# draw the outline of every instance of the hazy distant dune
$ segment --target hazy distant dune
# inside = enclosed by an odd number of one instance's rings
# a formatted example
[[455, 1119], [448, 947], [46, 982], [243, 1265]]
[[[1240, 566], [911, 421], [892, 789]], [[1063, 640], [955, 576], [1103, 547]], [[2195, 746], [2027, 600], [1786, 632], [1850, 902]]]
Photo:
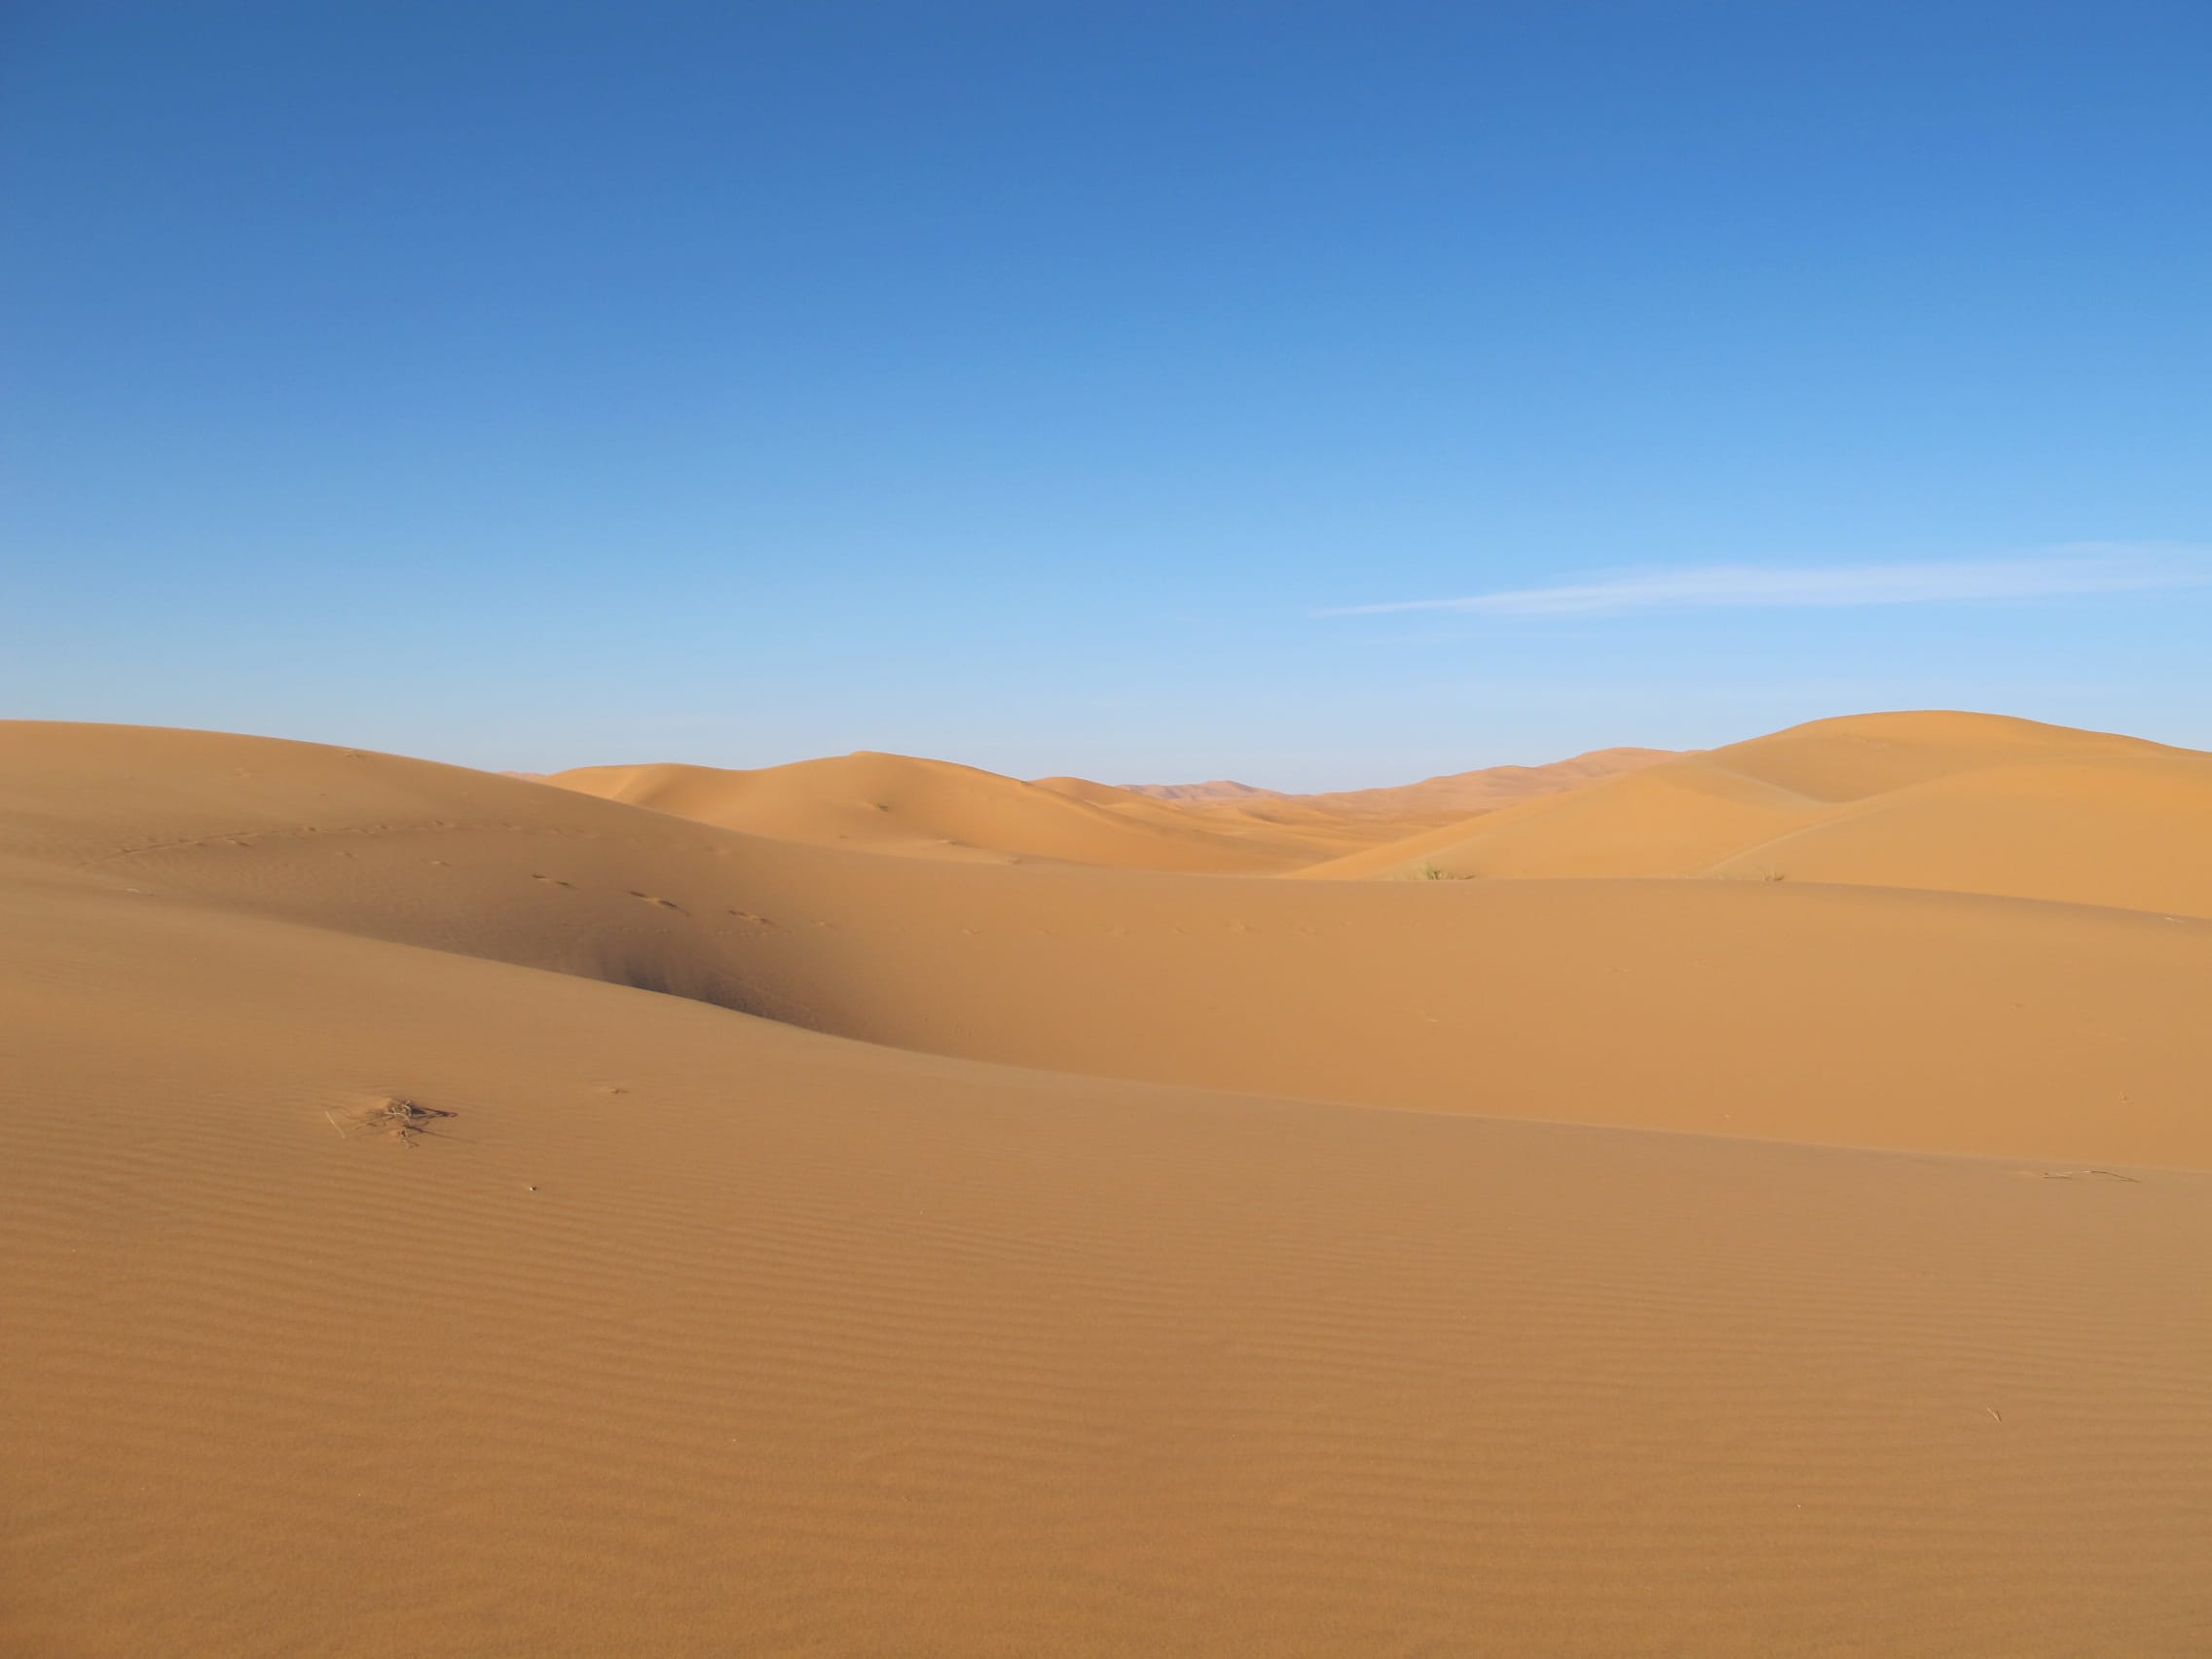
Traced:
[[[1164, 800], [1179, 802], [1245, 802], [1262, 798], [1285, 799], [1284, 793], [1230, 780], [1213, 780], [1189, 784], [1134, 784], [1118, 786], [1124, 791]], [[1083, 780], [1056, 779], [1042, 781], [1056, 787], [1079, 783]]]
[[1257, 841], [1220, 833], [1130, 796], [1105, 811], [1093, 799], [952, 763], [884, 754], [865, 753], [753, 770], [729, 770], [672, 764], [582, 768], [547, 778], [559, 787], [783, 839], [925, 857], [995, 860], [1036, 859], [1139, 868], [1224, 872], [1283, 869], [1313, 859], [1314, 850], [1277, 838]]
[[[1350, 819], [1410, 819], [1445, 814], [1468, 815], [1537, 795], [1575, 788], [1671, 757], [1670, 752], [1630, 748], [1600, 750], [1539, 766], [1502, 765], [1433, 777], [1414, 784], [1355, 791], [1294, 794], [1225, 780], [1194, 784], [1122, 786], [1126, 791], [1196, 807], [1237, 806], [1265, 815], [1313, 815]], [[1054, 787], [1081, 780], [1048, 780]]]

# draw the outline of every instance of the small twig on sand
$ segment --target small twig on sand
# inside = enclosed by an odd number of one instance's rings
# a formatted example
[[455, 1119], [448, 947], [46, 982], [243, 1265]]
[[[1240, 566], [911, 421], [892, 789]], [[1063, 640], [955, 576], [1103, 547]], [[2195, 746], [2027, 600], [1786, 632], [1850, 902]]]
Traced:
[[[354, 1128], [387, 1133], [411, 1149], [419, 1136], [441, 1133], [435, 1126], [440, 1121], [450, 1119], [456, 1115], [453, 1111], [428, 1107], [404, 1097], [387, 1096], [377, 1105], [352, 1118]], [[351, 1138], [350, 1133], [326, 1110], [325, 1115], [344, 1138]]]
[[2083, 1167], [2072, 1169], [2042, 1172], [2044, 1179], [2100, 1178], [2139, 1184], [2138, 1178], [2116, 1171], [2099, 1167]]

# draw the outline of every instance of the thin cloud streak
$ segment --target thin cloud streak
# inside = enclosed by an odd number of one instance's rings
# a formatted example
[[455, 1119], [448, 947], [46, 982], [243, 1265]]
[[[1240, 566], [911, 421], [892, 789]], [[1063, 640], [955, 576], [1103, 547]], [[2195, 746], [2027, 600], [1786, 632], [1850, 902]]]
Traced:
[[2167, 547], [2149, 549], [2099, 546], [2016, 558], [1808, 568], [1719, 566], [1615, 573], [1574, 584], [1453, 598], [1376, 603], [1315, 611], [1320, 616], [1435, 612], [1521, 617], [1598, 615], [1665, 608], [1831, 608], [2009, 601], [2212, 586], [2212, 550]]

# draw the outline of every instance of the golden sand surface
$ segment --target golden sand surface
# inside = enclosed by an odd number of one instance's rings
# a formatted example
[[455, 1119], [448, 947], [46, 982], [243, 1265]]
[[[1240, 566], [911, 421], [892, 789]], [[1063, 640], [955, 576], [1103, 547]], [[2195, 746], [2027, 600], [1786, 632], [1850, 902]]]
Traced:
[[1375, 798], [1157, 793], [869, 754], [744, 773], [668, 765], [597, 768], [535, 782], [340, 748], [150, 728], [0, 722], [0, 1651], [29, 1655], [2202, 1655], [2212, 1605], [2212, 756], [1991, 717], [1932, 712], [1831, 719], [1726, 748]]

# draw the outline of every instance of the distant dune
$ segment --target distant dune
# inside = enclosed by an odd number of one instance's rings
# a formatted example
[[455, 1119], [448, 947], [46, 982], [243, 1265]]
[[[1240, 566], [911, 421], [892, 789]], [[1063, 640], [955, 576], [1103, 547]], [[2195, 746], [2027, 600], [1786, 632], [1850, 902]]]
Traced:
[[1074, 778], [1030, 783], [946, 762], [885, 754], [861, 754], [752, 770], [727, 770], [677, 764], [592, 767], [558, 773], [543, 780], [559, 787], [779, 839], [936, 859], [1000, 863], [1047, 861], [1123, 868], [1223, 873], [1281, 873], [1390, 837], [1400, 826], [1347, 827], [1319, 814], [1278, 824], [1234, 812], [1198, 818], [1145, 795]]
[[[1503, 765], [1433, 777], [1415, 784], [1348, 792], [1292, 794], [1226, 780], [1195, 784], [1124, 786], [1123, 790], [1192, 807], [1237, 806], [1265, 817], [1296, 822], [1301, 817], [1419, 820], [1443, 816], [1463, 817], [1539, 795], [1573, 789], [1673, 757], [1668, 751], [1615, 747], [1538, 766]], [[1048, 787], [1066, 788], [1082, 780], [1054, 779], [1041, 781]]]
[[[1285, 799], [1283, 793], [1231, 780], [1213, 780], [1190, 784], [1135, 784], [1120, 786], [1122, 790], [1159, 799], [1179, 802], [1247, 802], [1261, 798]], [[1059, 778], [1039, 781], [1047, 787], [1062, 787], [1081, 784], [1082, 780]]]
[[1607, 750], [1541, 767], [1505, 766], [1445, 776], [1402, 788], [1298, 796], [1232, 782], [1119, 787], [1064, 775], [1025, 782], [942, 761], [870, 752], [745, 771], [671, 763], [587, 767], [550, 775], [506, 773], [725, 828], [786, 840], [926, 858], [995, 863], [1045, 861], [1121, 868], [1221, 873], [1281, 873], [1333, 861], [1510, 802], [1582, 787], [1666, 757], [1659, 751]]
[[1441, 813], [1475, 814], [1532, 798], [1575, 790], [1672, 758], [1670, 752], [1636, 748], [1615, 748], [1586, 753], [1565, 760], [1534, 766], [1504, 765], [1435, 777], [1408, 786], [1289, 797], [1310, 810], [1364, 816], [1401, 816]]
[[1088, 797], [950, 763], [884, 754], [864, 753], [754, 770], [728, 770], [671, 764], [584, 768], [559, 773], [545, 780], [562, 788], [781, 839], [914, 856], [1002, 862], [1036, 859], [1119, 867], [1222, 872], [1283, 870], [1313, 860], [1324, 847], [1255, 827], [1246, 834], [1193, 822], [1132, 795], [1104, 810], [1097, 802], [1120, 793], [1093, 786]]
[[[1174, 799], [871, 754], [760, 771], [598, 767], [542, 784], [340, 748], [170, 730], [0, 722], [0, 1242], [10, 1270], [0, 1398], [0, 1649], [27, 1654], [1269, 1653], [2195, 1655], [2212, 1621], [2212, 1338], [2203, 1263], [2212, 1252], [2212, 913], [2194, 868], [2212, 822], [2204, 755], [1988, 716], [1861, 716], [1607, 773], [1343, 859], [1332, 853], [1425, 809]], [[1424, 863], [1485, 880], [1268, 879], [1409, 873]]]
[[1842, 718], [1646, 767], [1631, 775], [1385, 844], [1301, 872], [1322, 878], [1406, 875], [1426, 866], [1453, 876], [1524, 877], [1694, 876], [1890, 886], [1985, 894], [2212, 916], [2212, 756], [2120, 737], [1968, 713], [1916, 713]]

